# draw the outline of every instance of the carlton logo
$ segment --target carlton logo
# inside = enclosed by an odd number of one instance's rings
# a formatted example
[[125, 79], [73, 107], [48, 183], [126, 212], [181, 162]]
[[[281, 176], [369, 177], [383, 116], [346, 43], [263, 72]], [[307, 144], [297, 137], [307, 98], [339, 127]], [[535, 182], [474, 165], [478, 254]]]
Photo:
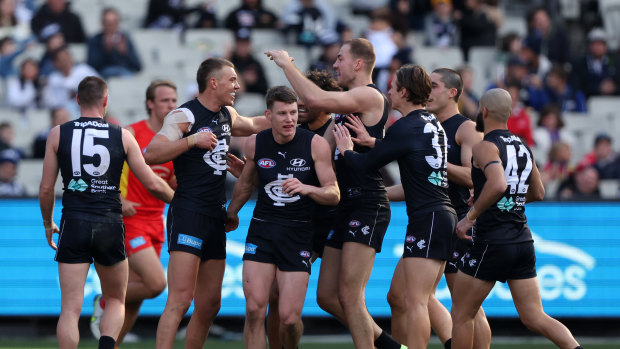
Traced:
[[309, 251], [300, 251], [299, 253], [301, 257], [308, 258], [309, 258], [311, 254], [310, 253]]
[[406, 241], [408, 243], [412, 243], [417, 239], [414, 236], [410, 235], [411, 236], [406, 236], [405, 242]]
[[213, 130], [208, 127], [203, 127], [199, 129], [198, 129], [196, 133], [203, 132], [213, 132], [211, 131]]
[[268, 169], [276, 166], [276, 162], [274, 160], [267, 158], [260, 158], [257, 163], [259, 167]]
[[299, 158], [295, 158], [290, 161], [290, 163], [292, 166], [299, 167], [304, 166], [306, 164], [306, 160]]
[[353, 228], [358, 227], [361, 225], [361, 222], [357, 220], [353, 220], [349, 222], [349, 226]]

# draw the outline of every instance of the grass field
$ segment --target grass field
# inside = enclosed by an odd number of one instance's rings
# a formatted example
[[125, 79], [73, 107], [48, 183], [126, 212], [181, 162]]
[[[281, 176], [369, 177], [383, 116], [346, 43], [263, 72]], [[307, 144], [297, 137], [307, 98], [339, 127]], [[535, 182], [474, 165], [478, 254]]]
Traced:
[[[21, 348], [40, 349], [57, 348], [57, 344], [54, 339], [38, 340], [6, 340], [0, 339], [0, 349]], [[528, 340], [524, 339], [519, 343], [492, 343], [492, 349], [547, 349], [556, 348], [552, 343], [541, 343], [541, 339]], [[312, 342], [302, 342], [300, 349], [354, 349], [353, 343], [334, 343]], [[208, 340], [205, 346], [208, 349], [240, 349], [244, 348], [243, 343], [239, 341]], [[620, 341], [609, 341], [609, 343], [602, 343], [599, 339], [591, 343], [585, 342], [581, 344], [588, 349], [618, 349], [620, 346]], [[121, 349], [150, 349], [155, 347], [155, 340], [145, 340], [138, 343], [128, 343], [123, 345]], [[86, 339], [80, 342], [80, 349], [97, 349], [97, 342], [90, 339]], [[431, 349], [441, 349], [444, 347], [438, 343], [431, 343], [428, 348]], [[183, 348], [183, 341], [176, 341], [174, 348], [179, 349]], [[501, 342], [505, 342], [507, 340], [501, 340]]]

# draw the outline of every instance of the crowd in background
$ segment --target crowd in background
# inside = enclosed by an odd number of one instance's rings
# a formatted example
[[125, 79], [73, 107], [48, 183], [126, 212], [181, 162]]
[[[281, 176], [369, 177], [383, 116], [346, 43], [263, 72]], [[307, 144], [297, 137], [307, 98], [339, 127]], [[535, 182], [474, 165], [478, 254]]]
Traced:
[[[615, 151], [611, 134], [598, 134], [590, 152], [576, 164], [571, 163], [571, 151], [575, 145], [573, 136], [564, 130], [563, 113], [587, 112], [587, 98], [601, 95], [620, 96], [620, 56], [606, 31], [597, 1], [580, 1], [580, 17], [568, 19], [564, 17], [560, 1], [511, 1], [509, 5], [493, 0], [350, 0], [350, 11], [357, 16], [367, 16], [369, 25], [360, 33], [354, 33], [350, 24], [334, 10], [328, 0], [289, 0], [276, 14], [265, 0], [238, 0], [239, 5], [222, 18], [217, 17], [213, 2], [187, 4], [183, 1], [149, 0], [142, 27], [155, 29], [226, 28], [233, 32], [235, 40], [227, 56], [235, 65], [242, 80], [242, 92], [264, 94], [270, 84], [260, 58], [252, 55], [251, 31], [256, 28], [278, 30], [286, 42], [310, 49], [319, 47], [321, 54], [311, 60], [310, 69], [325, 70], [331, 73], [341, 43], [357, 35], [365, 37], [374, 45], [377, 58], [373, 79], [384, 94], [390, 85], [393, 73], [402, 65], [415, 62], [413, 52], [428, 47], [457, 47], [462, 50], [464, 61], [468, 62], [472, 47], [496, 47], [496, 75], [487, 88], [500, 87], [509, 91], [513, 99], [513, 114], [509, 122], [510, 131], [524, 139], [533, 150], [551, 199], [599, 199], [599, 180], [610, 179], [620, 180], [620, 158]], [[129, 77], [140, 72], [144, 65], [131, 37], [131, 30], [122, 25], [119, 9], [105, 8], [101, 14], [101, 31], [89, 37], [85, 32], [80, 14], [73, 11], [68, 0], [0, 0], [0, 70], [4, 100], [1, 104], [18, 111], [39, 107], [50, 111], [49, 127], [60, 124], [78, 115], [75, 94], [78, 82], [88, 75], [97, 75], [107, 79]], [[24, 156], [43, 158], [47, 129], [33, 139], [31, 149], [15, 149], [12, 138], [16, 137], [13, 123], [3, 122], [0, 126], [0, 196], [20, 196], [26, 194], [18, 182], [16, 167]], [[472, 65], [456, 67], [463, 77], [464, 90], [459, 102], [461, 112], [472, 119], [476, 118], [478, 98], [472, 87]], [[505, 9], [521, 4], [524, 9], [526, 33], [499, 32], [506, 19]], [[27, 58], [16, 64], [17, 58], [37, 42], [46, 47], [40, 59]], [[74, 43], [84, 44], [87, 49], [86, 61], [77, 63], [67, 45]], [[412, 43], [408, 38], [413, 32], [422, 34], [423, 42]], [[392, 122], [400, 116], [392, 112]]]

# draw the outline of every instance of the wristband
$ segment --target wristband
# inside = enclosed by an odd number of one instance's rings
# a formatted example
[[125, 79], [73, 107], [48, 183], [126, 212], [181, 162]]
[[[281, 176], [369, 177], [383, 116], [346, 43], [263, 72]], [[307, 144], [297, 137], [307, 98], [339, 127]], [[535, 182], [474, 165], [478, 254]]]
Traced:
[[188, 148], [190, 148], [190, 149], [194, 147], [196, 143], [196, 134], [194, 134], [187, 137]]
[[466, 219], [472, 223], [475, 223], [476, 221], [476, 219], [471, 219], [470, 217], [470, 213], [474, 210], [473, 206], [467, 213], [465, 217]]

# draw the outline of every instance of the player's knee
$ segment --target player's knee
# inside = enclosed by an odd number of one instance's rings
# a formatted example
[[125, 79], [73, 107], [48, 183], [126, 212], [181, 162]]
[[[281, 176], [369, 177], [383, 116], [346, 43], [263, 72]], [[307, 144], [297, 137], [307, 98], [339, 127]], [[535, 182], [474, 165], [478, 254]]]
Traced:
[[154, 298], [161, 294], [164, 291], [166, 287], [166, 281], [163, 277], [162, 279], [153, 280], [147, 284], [146, 283], [147, 291], [147, 298], [150, 299]]
[[267, 310], [266, 304], [264, 304], [252, 301], [246, 300], [246, 318], [251, 321], [260, 321], [260, 319], [264, 319], [264, 318], [266, 314], [266, 308]]
[[289, 312], [285, 314], [280, 314], [281, 321], [281, 325], [286, 329], [294, 327], [299, 323], [301, 318], [301, 314], [297, 312]]
[[542, 314], [524, 314], [522, 317], [520, 314], [521, 321], [525, 327], [534, 332], [540, 332], [540, 330], [544, 322], [545, 318]]
[[321, 309], [329, 313], [333, 314], [335, 308], [339, 306], [339, 301], [337, 297], [335, 297], [333, 293], [327, 292], [319, 288], [317, 292], [317, 303]]
[[351, 289], [346, 287], [339, 287], [338, 298], [339, 302], [344, 310], [349, 309], [357, 305], [362, 303], [359, 297], [360, 292], [355, 292]]
[[400, 311], [404, 311], [406, 307], [404, 294], [403, 294], [399, 292], [395, 292], [391, 287], [387, 295], [387, 301], [393, 312], [395, 310]]

